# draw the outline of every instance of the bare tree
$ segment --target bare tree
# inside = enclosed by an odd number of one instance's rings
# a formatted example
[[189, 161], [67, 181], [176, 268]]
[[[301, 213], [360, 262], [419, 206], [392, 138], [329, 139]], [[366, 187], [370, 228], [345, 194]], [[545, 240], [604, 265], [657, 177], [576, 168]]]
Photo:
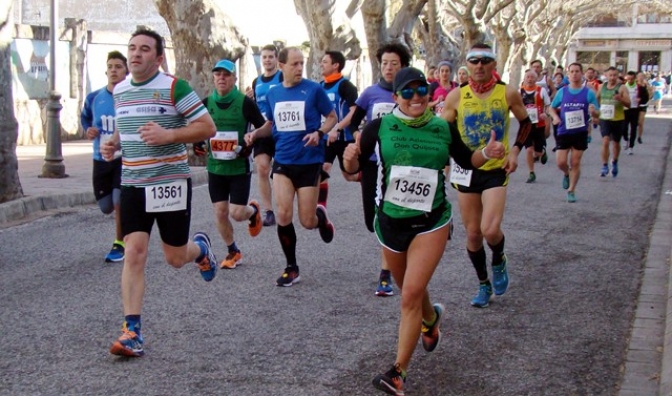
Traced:
[[5, 202], [23, 197], [23, 192], [18, 173], [18, 163], [16, 155], [16, 144], [18, 136], [18, 124], [14, 114], [12, 89], [11, 56], [10, 44], [12, 39], [12, 0], [0, 0], [0, 203]]
[[431, 65], [435, 65], [442, 60], [447, 60], [456, 61], [460, 54], [460, 41], [456, 40], [448, 31], [456, 28], [457, 23], [449, 24], [443, 23], [440, 14], [439, 5], [440, 0], [428, 0], [424, 10], [421, 16], [421, 22], [415, 26], [424, 51], [425, 62]]
[[224, 58], [234, 61], [244, 57], [248, 46], [248, 41], [234, 24], [229, 16], [224, 13], [214, 0], [154, 0], [159, 13], [165, 20], [171, 33], [176, 61], [176, 75], [188, 81], [197, 94], [202, 97], [208, 94], [213, 87], [212, 77], [210, 72], [213, 65], [219, 60]]
[[359, 41], [351, 24], [344, 3], [333, 0], [294, 0], [295, 8], [304, 21], [307, 28], [310, 42], [309, 59], [307, 63], [307, 77], [320, 82], [321, 78], [319, 64], [326, 50], [342, 51], [347, 59], [358, 59], [361, 54], [361, 49]]
[[463, 51], [469, 48], [476, 43], [487, 41], [487, 27], [493, 17], [516, 0], [442, 0], [441, 3], [443, 9], [448, 15], [457, 20], [463, 25]]

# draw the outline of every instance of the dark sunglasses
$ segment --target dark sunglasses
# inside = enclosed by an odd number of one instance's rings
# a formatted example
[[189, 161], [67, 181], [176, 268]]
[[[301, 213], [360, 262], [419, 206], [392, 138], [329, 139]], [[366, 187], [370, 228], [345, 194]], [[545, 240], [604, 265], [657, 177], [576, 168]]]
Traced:
[[404, 99], [408, 100], [412, 99], [415, 93], [416, 93], [421, 97], [428, 95], [429, 91], [429, 87], [427, 86], [422, 85], [415, 88], [405, 88], [401, 90], [397, 91], [397, 94], [401, 96]]
[[467, 63], [468, 62], [471, 64], [476, 65], [479, 63], [481, 63], [483, 65], [487, 65], [495, 61], [491, 58], [479, 58], [473, 57], [475, 58], [471, 58], [467, 59]]

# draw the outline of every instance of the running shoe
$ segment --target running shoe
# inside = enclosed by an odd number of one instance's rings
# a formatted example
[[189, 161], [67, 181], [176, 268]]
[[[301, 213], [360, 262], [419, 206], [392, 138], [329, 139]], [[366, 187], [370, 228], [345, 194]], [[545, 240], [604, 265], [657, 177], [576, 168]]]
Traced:
[[210, 239], [206, 233], [202, 232], [198, 232], [194, 234], [193, 240], [197, 244], [205, 248], [206, 254], [200, 262], [197, 262], [201, 275], [206, 282], [210, 282], [215, 278], [217, 269], [217, 260], [215, 254], [212, 252]]
[[237, 252], [229, 252], [224, 260], [221, 262], [220, 267], [222, 269], [234, 269], [239, 265], [243, 263], [242, 260], [243, 257], [241, 252], [239, 251], [235, 251]]
[[544, 147], [543, 153], [540, 159], [541, 164], [544, 165], [546, 164], [548, 160], [548, 156], [545, 148]]
[[504, 254], [503, 262], [499, 265], [492, 265], [493, 273], [493, 280], [492, 285], [494, 290], [494, 294], [498, 296], [503, 294], [507, 291], [509, 280], [507, 268], [508, 260], [507, 256]]
[[263, 222], [263, 226], [265, 227], [269, 226], [273, 226], [277, 223], [276, 222], [273, 210], [267, 210], [264, 217]]
[[534, 183], [536, 180], [536, 176], [534, 172], [530, 172], [527, 180], [526, 183]]
[[106, 263], [117, 262], [123, 261], [125, 256], [125, 249], [122, 245], [115, 242], [112, 247], [112, 248], [108, 254], [106, 255], [105, 260]]
[[571, 192], [567, 192], [567, 202], [570, 203], [574, 203], [576, 202], [576, 198], [575, 193], [570, 191]]
[[440, 326], [445, 308], [442, 304], [438, 303], [433, 305], [434, 309], [436, 313], [436, 318], [435, 323], [431, 326], [427, 326], [423, 320], [421, 332], [422, 344], [425, 351], [429, 352], [433, 352], [440, 343], [441, 337]]
[[[587, 142], [588, 144], [592, 142], [592, 135], [589, 134], [587, 137]], [[595, 128], [596, 128], [596, 126], [592, 126]]]
[[563, 189], [568, 189], [570, 184], [569, 174], [565, 174], [562, 181], [562, 185]]
[[637, 141], [639, 144], [643, 144], [641, 137], [639, 137], [638, 136]]
[[488, 283], [483, 284], [482, 282], [479, 286], [479, 290], [476, 296], [471, 300], [471, 305], [475, 307], [482, 308], [488, 307], [490, 299], [493, 293], [492, 286]]
[[248, 229], [249, 233], [252, 237], [256, 237], [261, 231], [262, 227], [261, 210], [259, 205], [256, 200], [249, 201], [249, 205], [255, 208], [256, 214], [249, 221]]
[[125, 322], [122, 329], [122, 334], [112, 345], [109, 352], [114, 355], [129, 357], [139, 357], [144, 355], [143, 344], [143, 339], [141, 335], [133, 331], [128, 330]]
[[632, 155], [634, 154], [633, 151], [634, 147], [629, 147], [628, 154], [628, 155]]
[[282, 275], [277, 279], [276, 284], [278, 286], [289, 287], [296, 283], [300, 282], [299, 270], [298, 265], [294, 267], [287, 267], [284, 271]]
[[320, 235], [322, 239], [325, 243], [329, 243], [333, 240], [335, 229], [333, 225], [329, 220], [327, 216], [326, 208], [322, 205], [317, 205], [316, 212], [318, 219], [318, 226]]
[[607, 166], [606, 164], [602, 167], [600, 176], [602, 177], [606, 177], [608, 175], [609, 171], [608, 164]]
[[611, 172], [613, 177], [617, 177], [618, 173], [618, 163], [616, 162], [612, 162], [612, 170]]
[[394, 295], [391, 278], [388, 272], [386, 275], [383, 271], [381, 271], [375, 295], [384, 297], [386, 296], [390, 296]]
[[404, 383], [406, 379], [402, 374], [402, 371], [398, 363], [385, 373], [377, 375], [373, 380], [373, 386], [377, 389], [391, 395], [404, 396]]

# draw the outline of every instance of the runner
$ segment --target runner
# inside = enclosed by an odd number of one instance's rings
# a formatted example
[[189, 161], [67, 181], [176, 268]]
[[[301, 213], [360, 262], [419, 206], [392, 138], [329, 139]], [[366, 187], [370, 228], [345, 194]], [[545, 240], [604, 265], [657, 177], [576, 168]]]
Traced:
[[[493, 73], [496, 67], [496, 56], [489, 45], [478, 43], [471, 48], [466, 57], [469, 70], [469, 82], [448, 95], [442, 118], [456, 127], [467, 146], [473, 150], [480, 148], [488, 141], [491, 131], [495, 131], [497, 140], [505, 144], [507, 157], [500, 159], [495, 157], [473, 171], [467, 171], [451, 164], [451, 182], [458, 192], [458, 202], [467, 237], [467, 252], [476, 272], [479, 282], [479, 291], [470, 303], [476, 307], [487, 307], [493, 292], [497, 295], [503, 295], [508, 288], [509, 278], [507, 269], [508, 261], [504, 251], [505, 238], [501, 226], [504, 212], [509, 174], [517, 170], [518, 156], [533, 127], [518, 90], [496, 79]], [[509, 112], [513, 113], [521, 125], [514, 145], [509, 151]], [[484, 238], [492, 252], [493, 284], [489, 280], [486, 262], [486, 254], [483, 244]]]
[[638, 135], [637, 140], [639, 144], [643, 144], [642, 138], [643, 134], [645, 118], [648, 107], [648, 102], [652, 95], [652, 88], [646, 79], [646, 77], [643, 72], [638, 72], [636, 77], [639, 91], [638, 90], [638, 94], [640, 99], [639, 104], [639, 111], [640, 109], [638, 124]]
[[[357, 106], [353, 115], [351, 126], [353, 130], [357, 129], [364, 119], [370, 122], [392, 112], [395, 105], [393, 97], [392, 85], [397, 72], [403, 67], [409, 67], [411, 56], [405, 46], [397, 43], [388, 43], [379, 48], [376, 55], [381, 68], [381, 77], [378, 83], [366, 88], [355, 102]], [[377, 159], [374, 153], [371, 158], [361, 166], [361, 179], [362, 203], [364, 214], [365, 225], [370, 232], [374, 232], [373, 222], [375, 214], [377, 175]], [[381, 251], [381, 268], [375, 294], [382, 297], [394, 295], [390, 270]], [[359, 133], [355, 131], [355, 136]]]
[[624, 132], [624, 139], [627, 143], [625, 146], [625, 150], [629, 155], [633, 155], [639, 120], [640, 111], [639, 106], [639, 99], [640, 101], [639, 93], [640, 89], [636, 81], [636, 72], [632, 71], [628, 71], [625, 84], [630, 100], [630, 106], [624, 110], [625, 119]]
[[618, 70], [613, 66], [608, 68], [606, 72], [607, 78], [607, 82], [603, 84], [597, 94], [597, 98], [600, 110], [600, 130], [602, 137], [602, 145], [601, 156], [603, 164], [600, 176], [605, 178], [609, 173], [610, 143], [612, 147], [612, 164], [611, 172], [613, 177], [617, 177], [619, 169], [618, 166], [618, 161], [620, 153], [620, 142], [626, 127], [624, 108], [630, 106], [630, 102], [627, 88], [618, 81]]
[[[536, 73], [537, 77], [536, 85], [544, 89], [545, 90], [550, 104], [550, 100], [555, 94], [556, 90], [556, 86], [551, 79], [548, 74], [548, 70], [543, 68], [543, 64], [541, 60], [537, 59], [530, 62], [530, 68]], [[552, 126], [548, 123], [544, 123], [544, 139], [543, 141], [544, 147], [543, 151], [546, 152], [546, 140], [550, 135]], [[554, 132], [554, 138], [555, 136], [555, 130]]]
[[126, 252], [121, 278], [122, 297], [125, 319], [121, 335], [109, 349], [112, 354], [130, 357], [138, 357], [144, 354], [141, 326], [141, 312], [145, 288], [145, 272], [151, 229], [157, 222], [165, 258], [171, 266], [179, 268], [195, 260], [205, 281], [210, 281], [216, 276], [217, 262], [206, 233], [198, 232], [189, 240], [191, 205], [191, 183], [186, 144], [197, 142], [213, 137], [216, 129], [211, 117], [187, 82], [161, 72], [159, 68], [164, 60], [164, 40], [158, 33], [142, 28], [132, 34], [127, 48], [131, 76], [114, 87], [117, 132], [101, 148], [101, 153], [106, 160], [112, 160], [116, 151], [122, 148], [122, 168], [120, 201], [121, 223]]
[[243, 256], [234, 239], [234, 230], [229, 217], [237, 222], [249, 221], [248, 232], [254, 238], [260, 233], [262, 227], [261, 210], [259, 204], [253, 200], [248, 203], [251, 183], [251, 171], [248, 157], [251, 151], [244, 141], [244, 136], [251, 123], [256, 128], [262, 129], [262, 134], [270, 134], [271, 122], [265, 120], [254, 101], [239, 91], [236, 86], [237, 79], [235, 63], [225, 59], [218, 61], [212, 70], [215, 88], [212, 94], [204, 99], [203, 103], [213, 118], [217, 129], [216, 135], [207, 142], [203, 142], [201, 146], [207, 150], [208, 189], [213, 204], [217, 228], [228, 249], [227, 257], [220, 264], [221, 269], [233, 269], [242, 262]]
[[[348, 144], [354, 141], [350, 127], [351, 119], [353, 115], [358, 94], [357, 88], [347, 79], [341, 73], [345, 65], [345, 56], [339, 51], [327, 51], [323, 57], [321, 63], [322, 73], [324, 80], [320, 84], [326, 92], [336, 111], [338, 122], [325, 138], [327, 140], [323, 170], [329, 175], [334, 161], [337, 157], [343, 177], [348, 181], [358, 181], [358, 176], [347, 173], [343, 170], [343, 151]], [[319, 190], [318, 203], [326, 208], [329, 187], [327, 178], [320, 183]]]
[[[291, 286], [300, 281], [299, 267], [296, 258], [296, 232], [292, 222], [295, 196], [297, 198], [299, 219], [305, 229], [319, 229], [320, 235], [324, 242], [330, 243], [334, 235], [334, 226], [328, 219], [325, 207], [317, 204], [318, 196], [318, 186], [321, 180], [329, 176], [323, 174], [322, 167], [324, 159], [324, 144], [323, 136], [337, 124], [336, 112], [326, 93], [319, 84], [303, 78], [304, 59], [301, 50], [295, 47], [287, 47], [280, 51], [278, 58], [279, 65], [283, 75], [283, 83], [275, 87], [267, 93], [269, 109], [268, 118], [273, 124], [272, 132], [275, 143], [275, 156], [273, 166], [273, 189], [275, 196], [277, 212], [276, 218], [278, 235], [287, 263], [285, 270], [276, 282], [277, 286]], [[246, 134], [246, 142], [249, 144], [266, 135], [260, 129]], [[321, 117], [325, 117], [325, 121], [321, 125]]]
[[460, 85], [464, 84], [468, 82], [469, 72], [466, 66], [462, 66], [458, 69], [457, 76], [457, 81], [459, 85]]
[[357, 143], [349, 145], [344, 156], [347, 171], [357, 172], [375, 151], [378, 158], [378, 189], [385, 192], [376, 198], [375, 230], [384, 254], [403, 297], [401, 310], [396, 361], [390, 370], [374, 377], [373, 387], [393, 395], [403, 395], [406, 375], [413, 352], [421, 335], [423, 347], [428, 353], [436, 350], [441, 338], [440, 326], [445, 308], [441, 303], [431, 304], [427, 286], [444, 252], [449, 232], [448, 224], [452, 215], [451, 205], [447, 200], [444, 187], [444, 169], [451, 155], [465, 170], [481, 166], [490, 158], [504, 158], [505, 146], [494, 139], [494, 132], [487, 145], [474, 153], [465, 146], [456, 130], [434, 115], [429, 106], [428, 84], [423, 73], [417, 69], [408, 67], [400, 70], [394, 80], [394, 99], [398, 106], [389, 114], [368, 123]]
[[583, 73], [582, 64], [572, 63], [568, 69], [568, 73], [570, 84], [560, 89], [556, 94], [549, 109], [553, 124], [557, 127], [557, 141], [556, 162], [558, 167], [564, 174], [562, 182], [563, 188], [567, 190], [567, 202], [572, 203], [576, 202], [575, 190], [580, 176], [580, 166], [583, 153], [587, 148], [589, 129], [589, 117], [595, 119], [599, 118], [598, 110], [599, 106], [594, 91], [582, 83]]
[[653, 91], [653, 95], [651, 99], [654, 103], [654, 111], [657, 115], [662, 106], [663, 93], [666, 88], [666, 82], [662, 79], [660, 73], [653, 78], [650, 84], [651, 84]]
[[440, 79], [439, 80], [439, 85], [432, 95], [429, 105], [437, 115], [440, 115], [443, 109], [445, 99], [450, 91], [458, 86], [456, 82], [452, 80], [452, 64], [448, 61], [441, 61], [438, 65]]
[[107, 162], [101, 154], [100, 147], [113, 136], [115, 129], [115, 115], [113, 93], [114, 87], [126, 78], [128, 71], [127, 58], [117, 51], [108, 52], [106, 74], [108, 82], [106, 86], [87, 95], [80, 117], [81, 124], [86, 133], [88, 139], [93, 140], [93, 187], [96, 200], [101, 211], [105, 214], [115, 213], [115, 240], [110, 251], [105, 258], [105, 262], [119, 262], [124, 260], [125, 247], [121, 227], [119, 205], [121, 178], [121, 151], [115, 152], [113, 161]]
[[[272, 203], [272, 192], [270, 176], [271, 174], [271, 163], [274, 155], [275, 143], [271, 136], [255, 141], [253, 153], [257, 173], [257, 177], [261, 208], [264, 213], [263, 220], [263, 226], [272, 226], [276, 224]], [[261, 61], [263, 69], [263, 74], [253, 80], [252, 85], [246, 91], [246, 95], [256, 100], [258, 106], [263, 116], [268, 119], [270, 111], [266, 96], [269, 89], [282, 83], [283, 79], [283, 74], [279, 71], [277, 63], [277, 48], [272, 44], [263, 47], [261, 51]]]
[[535, 70], [527, 70], [524, 78], [524, 82], [521, 88], [520, 93], [528, 114], [533, 125], [532, 129], [525, 143], [526, 153], [526, 157], [529, 173], [526, 183], [534, 183], [536, 180], [536, 175], [534, 171], [534, 162], [540, 160], [541, 164], [546, 164], [548, 159], [545, 147], [546, 137], [546, 115], [550, 101], [547, 90], [536, 84], [538, 78]]

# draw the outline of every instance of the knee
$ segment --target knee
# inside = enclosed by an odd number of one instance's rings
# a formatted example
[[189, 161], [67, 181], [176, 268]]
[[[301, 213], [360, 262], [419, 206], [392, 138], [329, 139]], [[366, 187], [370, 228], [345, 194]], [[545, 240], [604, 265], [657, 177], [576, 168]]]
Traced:
[[98, 201], [98, 205], [102, 213], [107, 214], [105, 215], [111, 214], [114, 210], [115, 207], [111, 196], [107, 196], [102, 198]]
[[224, 219], [228, 218], [230, 212], [227, 204], [227, 207], [216, 207], [215, 210], [215, 215], [218, 221], [223, 221]]
[[278, 206], [277, 205], [274, 213], [276, 218], [276, 222], [281, 225], [287, 225], [292, 222], [293, 212], [289, 209]]
[[567, 165], [567, 159], [565, 158], [561, 159], [556, 159], [556, 162], [557, 166], [559, 169], [564, 171], [566, 169]]
[[237, 205], [233, 206], [232, 206], [229, 213], [230, 213], [231, 218], [237, 222], [240, 222], [247, 219], [245, 217], [246, 207], [247, 206], [242, 206]]
[[483, 231], [483, 238], [490, 243], [496, 243], [497, 241], [500, 237], [501, 233], [500, 229], [498, 225], [492, 224], [494, 225], [487, 225]]
[[483, 234], [480, 229], [476, 230], [476, 229], [466, 231], [467, 237], [467, 241], [471, 244], [477, 244], [482, 243], [483, 238]]
[[260, 177], [264, 178], [268, 178], [270, 175], [270, 164], [265, 162], [259, 162], [261, 163], [257, 163], [257, 170], [259, 174]]
[[581, 162], [580, 159], [572, 158], [571, 163], [571, 168], [574, 170], [578, 170], [580, 167]]
[[125, 256], [124, 261], [125, 267], [133, 271], [144, 271], [144, 268], [147, 256], [147, 247], [139, 246], [127, 243], [126, 242], [125, 249]]
[[425, 294], [425, 289], [416, 287], [407, 287], [409, 286], [403, 288], [401, 295], [401, 310], [413, 310], [422, 308], [422, 300]]
[[176, 268], [181, 268], [186, 262], [186, 258], [185, 254], [180, 254], [170, 253], [165, 256], [165, 259], [168, 264]]
[[315, 216], [309, 215], [311, 216], [300, 216], [299, 221], [303, 228], [311, 230], [317, 228], [318, 224], [318, 221], [316, 216]]

